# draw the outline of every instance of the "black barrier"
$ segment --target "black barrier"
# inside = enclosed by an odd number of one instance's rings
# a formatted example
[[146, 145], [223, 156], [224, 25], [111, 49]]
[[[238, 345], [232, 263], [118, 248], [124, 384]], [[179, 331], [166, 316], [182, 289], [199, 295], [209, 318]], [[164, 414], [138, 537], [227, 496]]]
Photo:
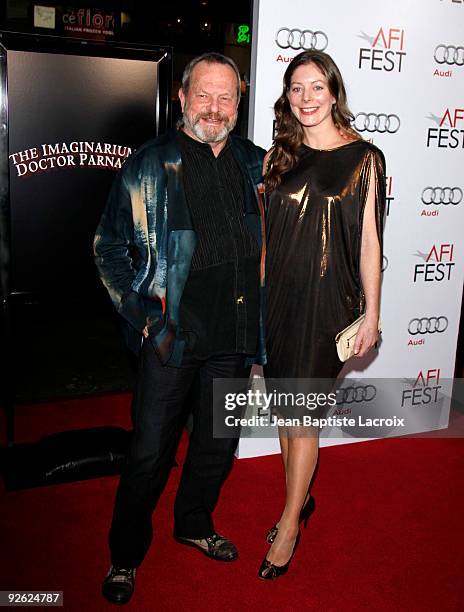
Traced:
[[93, 260], [92, 245], [94, 233], [114, 177], [127, 158], [140, 144], [171, 126], [172, 52], [170, 48], [119, 43], [101, 43], [45, 36], [0, 33], [0, 280], [2, 347], [1, 392], [7, 411], [7, 441], [12, 444], [14, 436], [13, 406], [15, 402], [120, 390], [127, 386], [131, 373], [118, 328], [118, 320], [97, 275]]

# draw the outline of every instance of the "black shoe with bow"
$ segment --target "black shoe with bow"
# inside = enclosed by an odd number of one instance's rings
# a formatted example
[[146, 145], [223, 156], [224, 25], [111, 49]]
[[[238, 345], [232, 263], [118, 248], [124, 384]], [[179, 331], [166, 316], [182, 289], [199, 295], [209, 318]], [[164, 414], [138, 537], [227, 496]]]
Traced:
[[124, 568], [115, 566], [111, 566], [109, 571], [102, 584], [102, 593], [105, 598], [112, 603], [119, 604], [124, 604], [128, 603], [132, 596], [134, 588], [136, 568]]
[[261, 579], [268, 580], [273, 580], [285, 574], [288, 570], [300, 540], [300, 530], [298, 532], [291, 555], [287, 562], [282, 566], [276, 565], [271, 562], [265, 557], [258, 571], [258, 575]]
[[179, 543], [194, 547], [207, 556], [215, 560], [222, 561], [230, 561], [235, 560], [238, 556], [238, 552], [235, 546], [231, 541], [216, 533], [215, 532], [212, 536], [200, 539], [192, 539], [175, 536], [176, 541]]
[[[306, 529], [308, 521], [315, 508], [315, 500], [313, 496], [309, 496], [307, 500], [300, 513], [299, 522], [303, 524]], [[277, 536], [278, 530], [279, 528], [277, 523], [268, 531], [266, 538], [266, 543], [272, 544]]]

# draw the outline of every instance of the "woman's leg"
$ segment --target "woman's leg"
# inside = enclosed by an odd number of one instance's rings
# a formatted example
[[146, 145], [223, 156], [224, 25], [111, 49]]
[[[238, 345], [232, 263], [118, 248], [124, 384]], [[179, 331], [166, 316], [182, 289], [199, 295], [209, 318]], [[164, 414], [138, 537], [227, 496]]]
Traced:
[[[288, 427], [279, 427], [279, 439], [281, 451], [281, 455], [284, 469], [285, 477], [285, 481], [287, 484], [287, 468], [288, 446], [288, 435], [289, 437]], [[309, 493], [308, 491], [305, 498], [305, 502], [309, 499]]]
[[[284, 469], [285, 483], [287, 480], [287, 468], [288, 446], [288, 436], [286, 430], [288, 429], [285, 427], [278, 427], [279, 435], [279, 440], [281, 451], [281, 456]], [[268, 534], [267, 538], [274, 529], [279, 527], [279, 523], [276, 523], [270, 532]], [[275, 535], [273, 537], [275, 540]]]
[[285, 477], [287, 473], [287, 468], [288, 446], [288, 436], [287, 427], [279, 427], [279, 439], [281, 450], [281, 454], [285, 473]]
[[[317, 462], [319, 441], [319, 432], [317, 428], [286, 428], [286, 439], [282, 448], [286, 448], [286, 459], [282, 459], [286, 467], [286, 502], [283, 514], [279, 522], [279, 530], [275, 540], [266, 557], [272, 563], [280, 566], [285, 564], [291, 556], [299, 526], [299, 518]], [[281, 446], [284, 433], [281, 432]]]

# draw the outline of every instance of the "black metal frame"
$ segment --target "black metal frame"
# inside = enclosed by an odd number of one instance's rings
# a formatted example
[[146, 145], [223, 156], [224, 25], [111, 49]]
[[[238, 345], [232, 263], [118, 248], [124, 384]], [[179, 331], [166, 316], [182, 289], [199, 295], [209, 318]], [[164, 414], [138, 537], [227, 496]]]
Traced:
[[5, 382], [0, 387], [0, 401], [4, 406], [6, 418], [6, 437], [8, 446], [13, 446], [15, 431], [14, 414], [15, 410], [14, 395], [12, 352], [13, 333], [11, 323], [11, 310], [15, 302], [25, 300], [29, 294], [10, 291], [10, 212], [9, 167], [8, 102], [7, 63], [8, 50], [27, 51], [125, 59], [143, 60], [156, 62], [158, 71], [157, 88], [155, 93], [156, 119], [155, 133], [160, 134], [170, 127], [172, 122], [171, 96], [172, 84], [172, 47], [144, 45], [120, 42], [92, 41], [73, 38], [6, 32], [0, 32], [0, 298], [1, 302], [0, 317], [0, 378]]

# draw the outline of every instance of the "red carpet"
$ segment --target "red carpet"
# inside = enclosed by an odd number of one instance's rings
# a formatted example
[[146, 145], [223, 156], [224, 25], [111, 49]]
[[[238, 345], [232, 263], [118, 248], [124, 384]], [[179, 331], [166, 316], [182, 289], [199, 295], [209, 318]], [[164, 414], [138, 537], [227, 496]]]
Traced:
[[[464, 564], [463, 495], [464, 445], [462, 439], [404, 439], [399, 438], [322, 449], [318, 477], [313, 490], [318, 509], [309, 522], [288, 574], [273, 584], [259, 580], [255, 575], [266, 548], [263, 535], [276, 519], [283, 500], [282, 474], [279, 456], [238, 461], [224, 488], [215, 516], [216, 528], [234, 540], [240, 550], [240, 560], [230, 564], [213, 562], [195, 551], [173, 542], [171, 513], [179, 471], [175, 468], [155, 515], [155, 540], [138, 574], [135, 596], [126, 609], [139, 612], [213, 609], [233, 612], [252, 607], [254, 612], [311, 610], [332, 611], [463, 611], [462, 575]], [[88, 611], [115, 610], [100, 597], [100, 583], [109, 565], [106, 539], [117, 478], [102, 479], [8, 493], [1, 489], [1, 590], [63, 590], [65, 610]], [[63, 401], [52, 405], [37, 405], [18, 409], [18, 442], [32, 441], [51, 431], [109, 424], [129, 425], [129, 396]], [[185, 439], [177, 457], [182, 460], [185, 449]]]

